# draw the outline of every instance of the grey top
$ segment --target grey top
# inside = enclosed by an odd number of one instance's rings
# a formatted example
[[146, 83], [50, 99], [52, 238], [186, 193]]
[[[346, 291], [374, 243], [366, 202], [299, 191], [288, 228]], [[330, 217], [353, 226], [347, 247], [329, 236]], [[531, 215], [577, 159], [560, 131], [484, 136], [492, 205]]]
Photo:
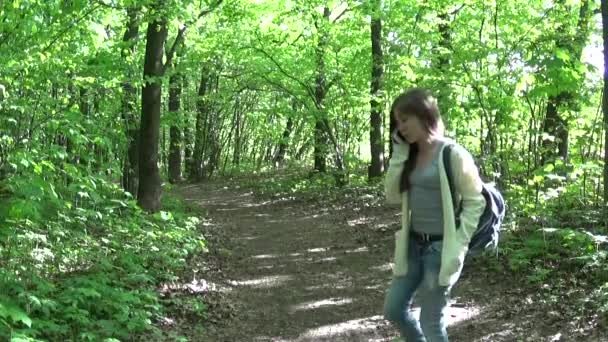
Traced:
[[442, 199], [439, 172], [439, 155], [443, 144], [438, 144], [433, 152], [433, 157], [427, 165], [419, 168], [415, 168], [410, 177], [411, 187], [409, 191], [409, 200], [411, 212], [411, 229], [417, 232], [436, 235], [442, 235], [444, 230]]

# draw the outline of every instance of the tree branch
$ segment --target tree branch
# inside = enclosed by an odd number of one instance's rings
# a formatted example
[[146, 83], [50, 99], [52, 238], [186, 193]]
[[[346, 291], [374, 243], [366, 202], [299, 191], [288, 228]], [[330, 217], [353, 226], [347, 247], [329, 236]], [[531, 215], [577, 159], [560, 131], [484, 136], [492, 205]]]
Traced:
[[163, 66], [163, 75], [166, 70], [171, 64], [176, 51], [178, 46], [183, 42], [185, 33], [187, 27], [185, 24], [183, 27], [179, 29], [178, 33], [174, 42], [172, 46], [166, 55], [166, 61], [164, 65]]
[[337, 16], [336, 16], [332, 22], [332, 23], [336, 23], [343, 15], [352, 10], [352, 9], [347, 7]]
[[105, 3], [103, 0], [92, 0], [92, 2], [104, 7], [112, 9], [121, 10], [125, 10], [126, 8], [127, 7], [115, 5]]
[[[15, 33], [21, 24], [21, 22], [20, 20], [11, 31], [6, 32], [6, 34], [2, 33], [2, 35], [0, 35], [0, 46], [4, 45], [8, 40], [11, 36], [11, 35]], [[23, 19], [23, 16], [22, 17]]]
[[304, 32], [303, 32], [299, 34], [298, 37], [297, 37], [289, 44], [292, 46], [299, 40], [303, 37]]
[[334, 85], [337, 84], [335, 83], [341, 79], [341, 75], [340, 74], [336, 74], [327, 84], [326, 89], [326, 93], [328, 93], [330, 88]]
[[314, 99], [315, 98], [314, 93], [310, 86], [305, 83], [287, 72], [274, 57], [264, 50], [260, 48], [254, 46], [250, 46], [250, 48], [261, 53], [265, 56], [278, 68], [280, 72], [288, 78], [294, 81], [304, 88], [309, 95]]
[[222, 0], [217, 0], [216, 3], [207, 9], [200, 12], [197, 18], [197, 20], [206, 15], [210, 13], [216, 9], [224, 1]]
[[90, 10], [84, 13], [83, 15], [78, 18], [70, 25], [54, 37], [51, 41], [42, 51], [42, 52], [46, 52], [51, 47], [64, 35], [69, 31], [74, 28], [77, 27], [80, 22], [91, 14], [102, 6], [99, 3], [98, 5], [94, 7]]
[[[514, 50], [521, 45], [521, 43], [525, 41], [527, 37], [529, 37], [530, 32], [534, 29], [540, 24], [545, 21], [545, 19], [549, 16], [550, 12], [554, 9], [554, 7], [550, 7], [552, 8], [547, 9], [543, 14], [534, 24], [530, 26], [530, 28], [513, 43], [509, 49], [509, 51], [513, 51]], [[540, 43], [538, 42], [530, 42], [533, 43]]]
[[451, 12], [450, 11], [450, 15], [455, 15], [459, 13], [463, 8], [469, 6], [466, 4], [462, 4], [460, 7]]
[[178, 46], [184, 41], [185, 32], [189, 26], [193, 24], [201, 18], [206, 15], [214, 11], [224, 0], [217, 0], [212, 6], [200, 12], [196, 19], [189, 22], [183, 25], [183, 27], [179, 29], [178, 33], [174, 42], [172, 46], [166, 55], [166, 61], [163, 67], [163, 75], [165, 72], [171, 64]]
[[265, 75], [261, 75], [262, 79], [264, 80], [271, 85], [286, 93], [287, 94], [291, 95], [293, 98], [298, 100], [298, 102], [302, 103], [309, 110], [309, 106], [305, 101], [301, 101], [297, 95], [293, 92], [283, 85], [271, 79]]
[[[488, 124], [491, 124], [488, 111], [485, 106], [483, 101], [483, 97], [479, 88], [478, 82], [471, 82], [471, 86], [472, 86], [474, 90], [478, 100], [480, 106]], [[473, 76], [470, 71], [469, 69], [463, 61], [461, 64], [463, 68], [469, 77], [473, 80], [474, 80]]]

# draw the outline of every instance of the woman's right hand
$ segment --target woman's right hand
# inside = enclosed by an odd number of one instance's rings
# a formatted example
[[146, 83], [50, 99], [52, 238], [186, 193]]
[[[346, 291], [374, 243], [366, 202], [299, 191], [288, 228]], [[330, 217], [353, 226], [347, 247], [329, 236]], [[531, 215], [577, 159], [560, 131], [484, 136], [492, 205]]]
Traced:
[[403, 163], [408, 159], [409, 155], [410, 146], [405, 139], [404, 139], [397, 129], [392, 133], [393, 153], [389, 165], [392, 163]]
[[399, 131], [397, 128], [396, 130], [394, 130], [391, 136], [393, 144], [404, 144], [406, 143], [406, 139], [403, 136]]

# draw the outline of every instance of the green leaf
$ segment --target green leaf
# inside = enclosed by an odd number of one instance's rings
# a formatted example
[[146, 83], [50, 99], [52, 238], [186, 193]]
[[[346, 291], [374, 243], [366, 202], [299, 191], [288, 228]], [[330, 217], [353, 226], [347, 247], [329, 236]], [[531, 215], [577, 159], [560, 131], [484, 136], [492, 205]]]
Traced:
[[31, 320], [26, 313], [17, 306], [13, 304], [5, 302], [0, 302], [0, 317], [5, 318], [10, 318], [14, 322], [20, 322], [24, 324], [28, 327], [31, 328], [32, 321]]
[[169, 212], [163, 211], [161, 211], [155, 214], [155, 216], [156, 218], [161, 220], [164, 221], [168, 221], [173, 219], [173, 215]]
[[34, 173], [38, 175], [41, 175], [43, 173], [43, 169], [41, 165], [37, 163], [35, 163], [34, 165], [33, 163], [34, 169]]
[[115, 203], [122, 207], [127, 207], [128, 205], [124, 201], [116, 199], [111, 199], [110, 202]]
[[556, 58], [557, 58], [562, 61], [566, 62], [570, 60], [571, 59], [569, 54], [567, 50], [561, 49], [557, 49], [555, 53]]

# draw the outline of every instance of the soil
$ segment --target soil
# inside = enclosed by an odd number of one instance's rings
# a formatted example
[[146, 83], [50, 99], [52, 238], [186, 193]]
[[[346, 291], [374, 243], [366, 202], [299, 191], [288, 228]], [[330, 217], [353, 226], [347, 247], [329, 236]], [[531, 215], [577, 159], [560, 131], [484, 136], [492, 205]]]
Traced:
[[[171, 327], [194, 341], [379, 341], [390, 341], [398, 337], [397, 332], [382, 316], [384, 295], [390, 281], [394, 230], [398, 229], [398, 209], [385, 206], [377, 199], [365, 194], [351, 201], [327, 201], [276, 196], [270, 197], [259, 196], [230, 182], [217, 182], [179, 187], [176, 192], [189, 201], [208, 210], [202, 227], [209, 241], [209, 252], [201, 257], [201, 266], [194, 271], [187, 287], [191, 295], [199, 296], [208, 307], [205, 319], [179, 323]], [[604, 331], [590, 320], [572, 318], [568, 307], [544, 303], [543, 288], [534, 289], [521, 283], [514, 275], [483, 260], [475, 259], [467, 262], [461, 278], [452, 291], [451, 305], [447, 313], [450, 341], [608, 341]]]

